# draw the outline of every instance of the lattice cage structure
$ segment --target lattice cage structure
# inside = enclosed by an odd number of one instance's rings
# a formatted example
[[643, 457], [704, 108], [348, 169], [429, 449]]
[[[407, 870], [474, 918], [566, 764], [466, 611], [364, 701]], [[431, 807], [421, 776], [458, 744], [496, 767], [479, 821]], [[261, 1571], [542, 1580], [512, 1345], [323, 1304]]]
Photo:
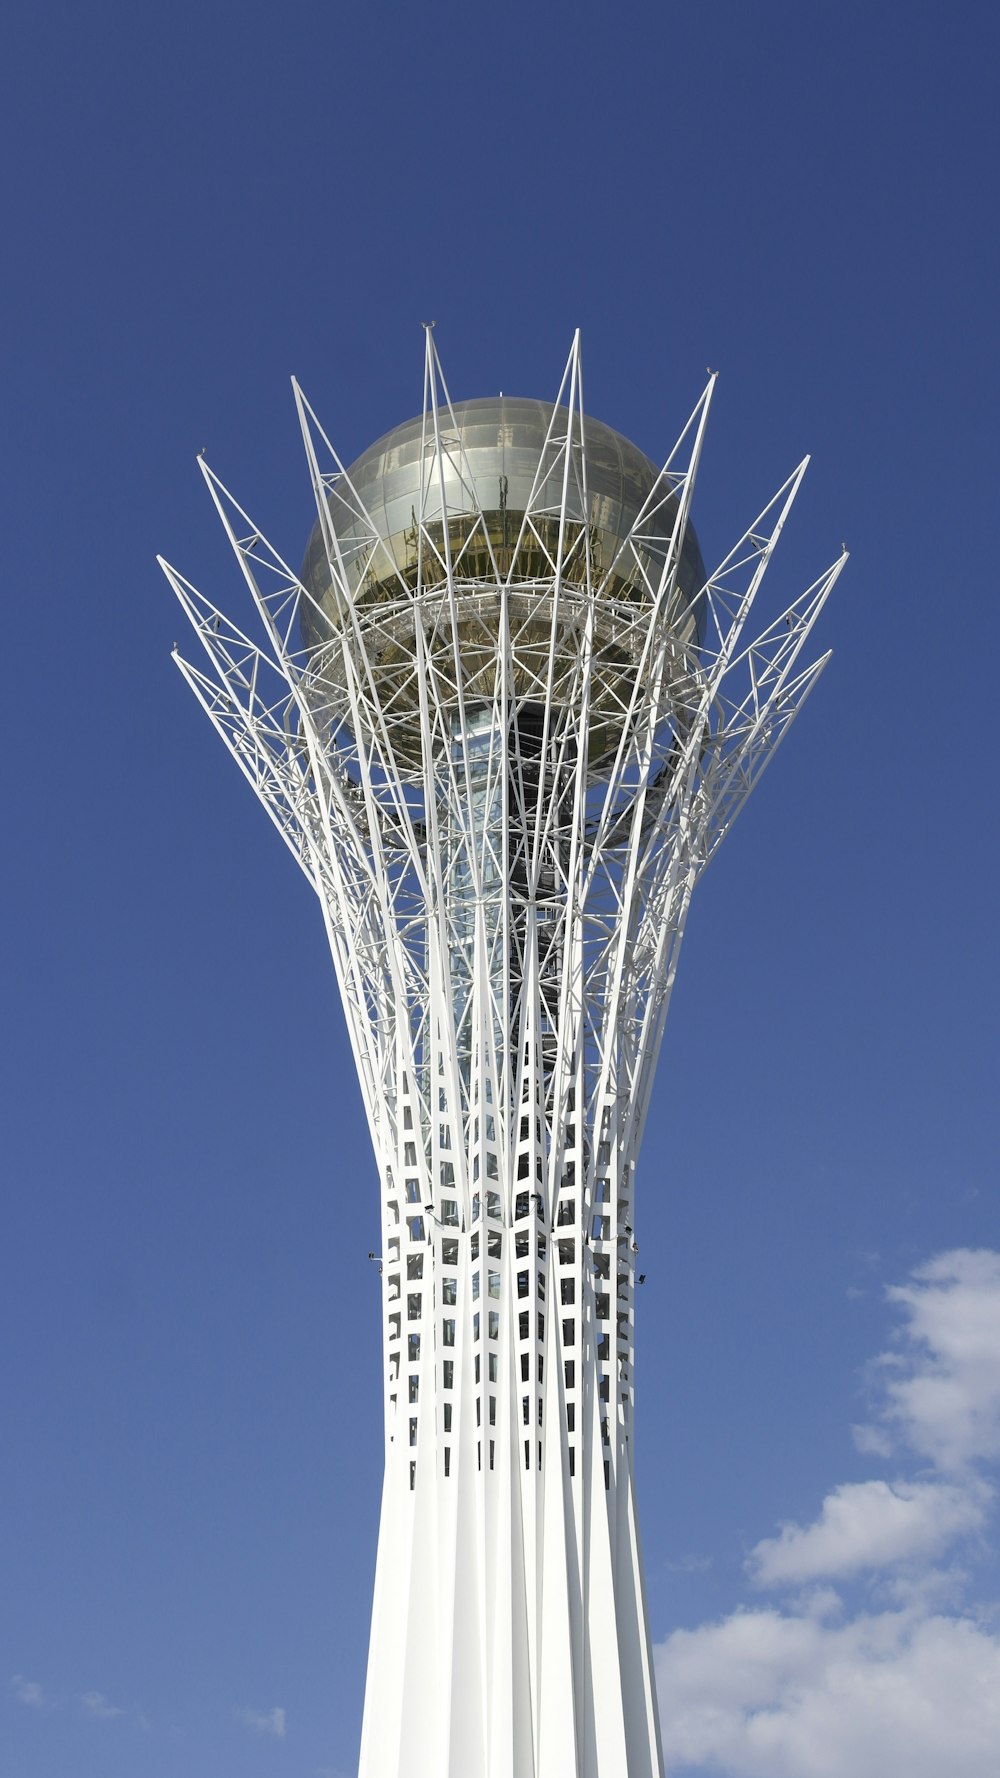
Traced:
[[662, 470], [584, 415], [578, 337], [553, 404], [452, 404], [428, 327], [421, 416], [346, 470], [297, 386], [295, 392], [318, 514], [302, 570], [290, 569], [202, 460], [201, 468], [247, 583], [259, 637], [255, 641], [164, 562], [164, 569], [208, 657], [208, 671], [177, 657], [182, 672], [315, 889], [325, 920], [381, 1179], [385, 1472], [361, 1759], [362, 1778], [655, 1778], [662, 1770], [633, 1481], [636, 1289], [640, 1274], [636, 1164], [691, 892], [827, 661], [800, 666], [801, 651], [846, 559], [845, 553], [749, 644], [747, 622], [806, 466], [797, 469], [712, 575], [705, 575], [688, 514], [715, 380], [711, 378]]

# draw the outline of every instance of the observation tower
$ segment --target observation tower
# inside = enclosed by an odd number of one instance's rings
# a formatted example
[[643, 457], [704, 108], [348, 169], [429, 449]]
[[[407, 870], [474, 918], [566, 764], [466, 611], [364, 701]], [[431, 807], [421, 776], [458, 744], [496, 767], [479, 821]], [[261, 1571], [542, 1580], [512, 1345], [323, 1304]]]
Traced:
[[[426, 329], [423, 410], [344, 467], [297, 385], [295, 395], [318, 514], [299, 570], [281, 558], [204, 462], [199, 463], [249, 589], [256, 639], [163, 563], [209, 661], [178, 666], [319, 896], [377, 1159], [380, 1226], [385, 1464], [359, 1778], [661, 1778], [662, 1764], [634, 1485], [635, 1345], [642, 1207], [636, 1162], [691, 892], [826, 663], [799, 658], [846, 555], [747, 643], [748, 619], [806, 466], [798, 467], [712, 575], [705, 572], [689, 511], [715, 379], [711, 377], [663, 468], [583, 410], [578, 336], [553, 403], [502, 397], [451, 403], [430, 328]], [[362, 1231], [333, 1263], [356, 1266]]]

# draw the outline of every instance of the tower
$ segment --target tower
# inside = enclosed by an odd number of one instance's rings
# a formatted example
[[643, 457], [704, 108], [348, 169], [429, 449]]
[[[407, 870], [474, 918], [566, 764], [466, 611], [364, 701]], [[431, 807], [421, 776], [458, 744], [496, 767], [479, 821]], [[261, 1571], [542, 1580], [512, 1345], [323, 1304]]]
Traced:
[[164, 562], [163, 566], [208, 656], [209, 671], [178, 658], [180, 669], [318, 893], [368, 1117], [380, 1182], [385, 1464], [360, 1770], [366, 1778], [658, 1778], [662, 1768], [634, 1486], [635, 1330], [640, 1220], [636, 1162], [691, 892], [826, 662], [799, 667], [801, 650], [846, 558], [842, 556], [748, 646], [747, 621], [806, 465], [800, 465], [713, 575], [706, 575], [688, 514], [715, 380], [710, 380], [663, 469], [583, 410], [578, 336], [554, 403], [505, 399], [451, 403], [430, 328], [426, 329], [423, 411], [344, 468], [298, 387], [295, 393], [318, 514], [300, 571], [288, 567], [203, 461], [201, 468], [252, 595], [258, 643]]

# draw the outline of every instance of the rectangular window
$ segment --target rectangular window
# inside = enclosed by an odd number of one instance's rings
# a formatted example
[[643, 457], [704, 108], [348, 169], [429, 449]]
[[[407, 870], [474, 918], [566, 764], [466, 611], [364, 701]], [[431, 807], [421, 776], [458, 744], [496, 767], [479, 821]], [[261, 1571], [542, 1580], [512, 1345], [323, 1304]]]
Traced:
[[421, 1313], [422, 1296], [420, 1292], [408, 1293], [407, 1300], [407, 1316], [408, 1320], [419, 1320]]
[[454, 1184], [454, 1164], [450, 1161], [442, 1161], [440, 1165], [440, 1183], [442, 1187], [452, 1187]]
[[452, 1277], [445, 1277], [442, 1281], [442, 1303], [446, 1306], [454, 1306], [457, 1302], [457, 1280]]
[[472, 1292], [473, 1300], [478, 1300], [480, 1295], [480, 1288], [481, 1274], [477, 1271], [473, 1274], [472, 1285]]
[[489, 1466], [491, 1470], [494, 1468], [495, 1446], [495, 1442], [491, 1439], [489, 1442]]
[[473, 1222], [478, 1221], [480, 1216], [480, 1194], [477, 1192], [473, 1194], [471, 1206], [471, 1218]]
[[390, 1302], [398, 1300], [400, 1296], [400, 1278], [399, 1274], [394, 1274], [387, 1279], [387, 1297]]
[[457, 1199], [443, 1198], [441, 1220], [444, 1225], [450, 1227], [458, 1227], [458, 1208]]
[[538, 1334], [539, 1341], [544, 1341], [544, 1314], [539, 1311], [537, 1320]]
[[518, 1232], [515, 1236], [515, 1256], [518, 1258], [526, 1258], [530, 1250], [530, 1242], [531, 1238], [528, 1232]]
[[527, 1426], [530, 1422], [530, 1398], [526, 1395], [522, 1400], [522, 1411], [523, 1423]]
[[575, 1403], [569, 1402], [566, 1407], [567, 1425], [567, 1429], [569, 1433], [575, 1432]]
[[416, 1166], [417, 1160], [416, 1146], [414, 1142], [409, 1141], [404, 1144], [404, 1159], [405, 1165], [411, 1167]]
[[521, 1355], [520, 1363], [521, 1365], [521, 1378], [523, 1382], [529, 1381], [530, 1363], [530, 1359], [529, 1354], [525, 1353]]
[[407, 1256], [407, 1280], [420, 1280], [423, 1276], [424, 1256], [421, 1254]]
[[416, 1417], [411, 1417], [409, 1421], [409, 1442], [411, 1447], [416, 1445], [417, 1439], [417, 1430], [418, 1422]]
[[446, 1447], [443, 1452], [444, 1472], [445, 1477], [450, 1476], [450, 1463], [451, 1453], [450, 1448]]
[[565, 1386], [567, 1390], [571, 1390], [575, 1388], [575, 1360], [566, 1360], [564, 1366], [564, 1374]]
[[405, 1181], [405, 1193], [407, 1202], [412, 1203], [416, 1203], [420, 1201], [420, 1186], [418, 1178], [407, 1178]]
[[410, 1403], [417, 1403], [419, 1394], [419, 1376], [414, 1374], [409, 1376], [408, 1383], [408, 1398]]
[[473, 1315], [473, 1333], [474, 1341], [478, 1342], [480, 1338], [480, 1316], [478, 1311]]
[[572, 1226], [575, 1220], [575, 1199], [563, 1197], [559, 1202], [557, 1216], [557, 1226]]
[[411, 1242], [422, 1244], [425, 1238], [424, 1229], [424, 1220], [422, 1216], [407, 1217], [408, 1234]]
[[569, 1474], [572, 1478], [575, 1474], [575, 1448], [571, 1446], [568, 1453], [569, 1463]]
[[609, 1402], [609, 1379], [606, 1377], [602, 1377], [599, 1383], [599, 1396], [601, 1401], [606, 1403]]
[[537, 1279], [537, 1291], [539, 1300], [544, 1301], [546, 1292], [545, 1289], [545, 1275], [539, 1271]]
[[610, 1299], [608, 1295], [604, 1293], [598, 1293], [595, 1297], [595, 1301], [596, 1315], [597, 1319], [605, 1321], [609, 1319], [609, 1307]]
[[610, 1238], [610, 1218], [607, 1216], [595, 1215], [592, 1220], [592, 1240], [606, 1240]]
[[444, 1319], [442, 1325], [442, 1341], [444, 1346], [450, 1347], [454, 1347], [455, 1343], [455, 1330], [456, 1324], [454, 1319]]
[[529, 1194], [525, 1191], [521, 1191], [516, 1195], [515, 1206], [515, 1219], [519, 1220], [527, 1217], [529, 1213]]
[[500, 1295], [500, 1272], [496, 1271], [490, 1270], [488, 1274], [488, 1293], [491, 1298], [495, 1299], [499, 1299]]
[[496, 1423], [496, 1402], [495, 1397], [491, 1395], [489, 1398], [489, 1424], [494, 1427]]
[[526, 1340], [529, 1336], [529, 1311], [522, 1311], [519, 1316], [519, 1339]]
[[413, 1491], [415, 1487], [415, 1481], [416, 1463], [412, 1460], [409, 1467], [410, 1475], [410, 1490]]
[[563, 1278], [560, 1283], [560, 1293], [561, 1301], [564, 1306], [569, 1306], [574, 1304], [575, 1300], [575, 1280], [572, 1277], [568, 1278]]
[[474, 1378], [477, 1385], [480, 1383], [481, 1375], [481, 1364], [480, 1355], [476, 1354], [474, 1358]]
[[441, 1247], [442, 1264], [447, 1267], [458, 1267], [458, 1240], [446, 1238], [442, 1240]]
[[595, 1201], [600, 1202], [609, 1202], [611, 1197], [610, 1182], [607, 1178], [598, 1178], [595, 1183], [594, 1196]]
[[487, 1250], [489, 1258], [501, 1259], [502, 1254], [502, 1246], [503, 1238], [502, 1233], [495, 1231], [488, 1231]]
[[495, 1152], [488, 1151], [486, 1155], [486, 1178], [489, 1180], [498, 1180], [498, 1158]]
[[452, 1429], [452, 1419], [453, 1409], [451, 1403], [445, 1403], [443, 1409], [443, 1429], [446, 1434], [450, 1433]]
[[490, 1383], [496, 1383], [498, 1376], [498, 1359], [496, 1353], [490, 1353], [488, 1360], [488, 1374]]
[[538, 1374], [538, 1379], [539, 1385], [542, 1385], [544, 1377], [544, 1358], [543, 1354], [539, 1353], [537, 1358]]
[[445, 1359], [442, 1365], [442, 1375], [443, 1387], [448, 1390], [453, 1389], [454, 1373], [454, 1361], [450, 1359]]
[[564, 1346], [571, 1346], [575, 1345], [575, 1320], [571, 1318], [563, 1319], [562, 1328]]
[[408, 1334], [407, 1348], [408, 1362], [412, 1363], [417, 1361], [420, 1356], [420, 1344], [421, 1338], [420, 1334]]
[[490, 1310], [488, 1314], [488, 1332], [490, 1340], [497, 1340], [499, 1336], [499, 1312]]
[[390, 1341], [400, 1338], [401, 1320], [401, 1316], [398, 1312], [388, 1316], [389, 1337]]
[[529, 1274], [527, 1270], [522, 1270], [517, 1275], [517, 1285], [519, 1298], [526, 1298], [529, 1294]]
[[487, 1191], [487, 1216], [499, 1221], [501, 1217], [501, 1209], [499, 1192], [494, 1191]]
[[487, 1115], [485, 1119], [485, 1134], [487, 1141], [493, 1141], [495, 1138], [495, 1130], [494, 1119], [492, 1115]]

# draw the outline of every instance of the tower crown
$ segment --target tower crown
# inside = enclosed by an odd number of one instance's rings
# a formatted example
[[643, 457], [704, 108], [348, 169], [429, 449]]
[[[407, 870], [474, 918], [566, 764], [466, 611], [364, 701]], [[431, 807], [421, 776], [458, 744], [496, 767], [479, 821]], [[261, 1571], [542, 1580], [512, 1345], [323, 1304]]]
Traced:
[[[512, 703], [565, 703], [582, 629], [593, 601], [593, 685], [589, 731], [591, 760], [605, 756], [619, 735], [668, 560], [678, 510], [673, 485], [633, 443], [599, 421], [572, 419], [567, 408], [536, 400], [498, 396], [461, 402], [439, 414], [437, 435], [424, 414], [386, 433], [327, 486], [328, 524], [316, 519], [300, 576], [312, 599], [301, 607], [303, 641], [314, 657], [317, 687], [329, 720], [350, 722], [342, 656], [345, 633], [353, 631], [349, 652], [392, 725], [398, 765], [412, 772], [421, 766], [419, 707], [421, 671], [429, 667], [443, 681], [444, 701], [457, 709], [493, 701], [507, 642], [507, 695]], [[657, 622], [671, 632], [679, 676], [698, 642], [698, 595], [706, 575], [694, 530], [688, 523], [670, 596], [657, 610]], [[415, 605], [419, 604], [425, 633], [423, 662], [418, 658]], [[457, 683], [452, 615], [457, 626], [462, 684]]]

